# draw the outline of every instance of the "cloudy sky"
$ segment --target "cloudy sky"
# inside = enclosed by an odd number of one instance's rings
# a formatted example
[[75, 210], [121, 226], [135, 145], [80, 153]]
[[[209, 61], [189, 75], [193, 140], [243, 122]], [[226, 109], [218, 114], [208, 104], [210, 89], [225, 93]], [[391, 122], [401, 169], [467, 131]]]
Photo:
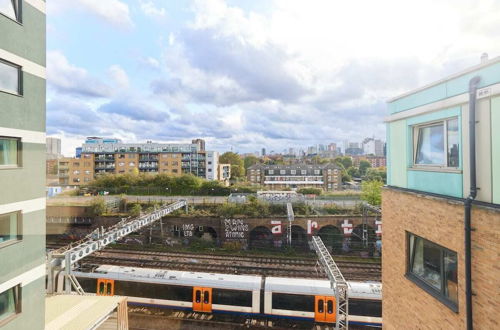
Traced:
[[63, 153], [71, 155], [85, 136], [105, 136], [120, 138], [127, 142], [152, 140], [160, 142], [187, 141], [197, 137], [206, 138], [209, 149], [251, 152], [262, 149], [281, 151], [285, 148], [349, 140], [358, 141], [367, 136], [385, 137], [384, 123], [387, 99], [478, 63], [481, 53], [486, 52], [492, 57], [500, 55], [500, 6], [498, 1], [424, 0], [414, 1], [252, 0], [51, 0], [47, 2], [48, 76], [47, 134], [63, 138]]

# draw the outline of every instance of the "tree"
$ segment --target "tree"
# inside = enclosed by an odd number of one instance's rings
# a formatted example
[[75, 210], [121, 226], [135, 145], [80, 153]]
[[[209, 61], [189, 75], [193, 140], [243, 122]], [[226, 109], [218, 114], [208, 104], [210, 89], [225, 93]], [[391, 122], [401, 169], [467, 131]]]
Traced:
[[251, 166], [259, 163], [259, 158], [255, 156], [251, 155], [246, 157], [245, 157], [243, 161], [244, 161], [244, 166], [245, 170], [249, 168]]
[[245, 170], [244, 163], [240, 156], [237, 154], [233, 152], [226, 152], [220, 156], [219, 159], [219, 163], [224, 164], [231, 164], [231, 179], [236, 178], [241, 178], [245, 176]]
[[383, 185], [383, 182], [375, 180], [373, 181], [364, 181], [362, 184], [362, 188], [361, 199], [372, 205], [377, 206], [381, 205], [381, 189]]
[[371, 163], [365, 160], [361, 160], [359, 166], [359, 172], [361, 176], [365, 176], [368, 168], [371, 168]]
[[104, 199], [101, 197], [97, 197], [93, 199], [90, 206], [90, 212], [92, 215], [93, 216], [99, 216], [103, 214], [106, 210], [106, 205]]
[[385, 168], [381, 168], [377, 169], [369, 168], [366, 173], [365, 177], [364, 178], [365, 181], [381, 181], [385, 183], [386, 181], [386, 170]]
[[355, 177], [359, 178], [360, 176], [360, 171], [356, 168], [352, 166], [347, 169], [347, 174], [351, 177]]
[[142, 209], [141, 205], [137, 203], [138, 204], [134, 204], [130, 210], [130, 214], [132, 217], [136, 217], [139, 216], [142, 210]]
[[343, 157], [338, 157], [333, 161], [340, 166], [341, 165], [344, 169], [348, 169], [348, 168], [353, 166], [353, 163], [351, 157], [345, 156]]

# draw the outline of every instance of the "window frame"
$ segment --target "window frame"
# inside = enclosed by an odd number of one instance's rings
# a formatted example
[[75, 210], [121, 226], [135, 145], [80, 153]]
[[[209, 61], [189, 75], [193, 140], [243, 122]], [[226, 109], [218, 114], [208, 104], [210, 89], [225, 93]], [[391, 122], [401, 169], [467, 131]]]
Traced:
[[1, 249], [8, 246], [22, 242], [23, 238], [23, 229], [22, 222], [23, 224], [22, 212], [19, 210], [15, 211], [0, 214], [0, 216], [10, 215], [13, 214], [17, 214], [17, 234], [15, 239], [8, 240], [3, 242], [0, 242], [0, 249]]
[[5, 93], [11, 95], [23, 97], [23, 68], [21, 65], [14, 63], [2, 58], [0, 58], [0, 64], [13, 67], [17, 69], [18, 73], [18, 80], [17, 93], [15, 93], [11, 91], [0, 88], [0, 93]]
[[0, 164], [0, 170], [5, 169], [13, 169], [22, 168], [22, 140], [20, 137], [4, 136], [0, 136], [0, 140], [2, 139], [13, 140], [17, 141], [17, 164], [14, 165], [10, 164], [4, 165]]
[[[458, 261], [459, 263], [458, 253], [413, 233], [406, 231], [406, 272], [405, 277], [411, 281], [449, 308], [456, 313], [458, 313], [458, 307], [459, 303], [458, 299], [459, 295], [457, 290], [457, 301], [456, 303], [446, 296], [445, 291], [445, 265], [444, 256], [446, 252], [455, 254], [457, 262], [457, 272], [458, 270]], [[440, 250], [440, 279], [441, 289], [439, 290], [435, 288], [417, 275], [412, 270], [414, 262], [417, 238], [427, 242], [436, 247]], [[412, 235], [414, 238], [413, 242], [414, 244], [413, 249], [410, 245], [410, 238]], [[457, 288], [458, 286], [458, 274], [457, 276]]]
[[15, 313], [9, 316], [2, 320], [0, 320], [0, 327], [2, 327], [7, 324], [9, 323], [19, 315], [22, 311], [22, 288], [21, 284], [17, 284], [2, 292], [3, 293], [8, 291], [9, 290], [14, 290], [14, 297]]
[[16, 0], [12, 1], [15, 7], [14, 9], [16, 18], [13, 18], [1, 12], [0, 11], [0, 15], [9, 19], [21, 25], [23, 25], [23, 1], [21, 0]]
[[[455, 171], [460, 170], [461, 166], [461, 152], [460, 148], [461, 146], [461, 142], [460, 129], [461, 121], [459, 116], [452, 116], [428, 122], [412, 125], [412, 141], [413, 145], [412, 158], [412, 169], [438, 169]], [[416, 162], [419, 149], [418, 146], [420, 129], [435, 126], [438, 124], [443, 124], [443, 140], [444, 138], [443, 146], [444, 164], [417, 164]], [[459, 135], [458, 166], [449, 166], [448, 153], [448, 122], [451, 120], [457, 120], [458, 129]]]

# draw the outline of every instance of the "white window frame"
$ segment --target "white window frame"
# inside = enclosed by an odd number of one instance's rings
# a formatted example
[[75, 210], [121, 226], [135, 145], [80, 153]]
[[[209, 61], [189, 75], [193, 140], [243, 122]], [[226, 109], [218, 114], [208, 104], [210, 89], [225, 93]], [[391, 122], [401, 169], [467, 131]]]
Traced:
[[[458, 116], [453, 116], [433, 121], [419, 124], [412, 126], [413, 148], [413, 152], [412, 167], [418, 169], [418, 168], [427, 169], [435, 168], [438, 169], [443, 169], [458, 170], [460, 166], [460, 135], [459, 138], [459, 155], [458, 166], [454, 167], [448, 165], [448, 121], [456, 119], [460, 128], [461, 122]], [[417, 164], [416, 162], [418, 150], [419, 133], [421, 129], [428, 127], [436, 126], [438, 124], [443, 124], [443, 137], [444, 141], [443, 145], [444, 159], [445, 164]]]
[[17, 141], [17, 157], [16, 164], [8, 164], [4, 165], [0, 164], [0, 170], [2, 169], [6, 169], [21, 168], [22, 166], [22, 139], [17, 137], [4, 136], [0, 136], [0, 139], [7, 140], [13, 140]]

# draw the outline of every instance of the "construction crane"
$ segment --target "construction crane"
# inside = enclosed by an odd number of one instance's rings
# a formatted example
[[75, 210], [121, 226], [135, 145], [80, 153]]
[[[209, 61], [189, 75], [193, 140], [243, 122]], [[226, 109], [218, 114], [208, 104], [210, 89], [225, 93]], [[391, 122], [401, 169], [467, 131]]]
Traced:
[[188, 210], [187, 200], [180, 200], [175, 203], [158, 208], [151, 212], [135, 218], [128, 218], [107, 229], [102, 228], [95, 231], [84, 239], [54, 251], [47, 252], [47, 274], [48, 278], [47, 287], [47, 293], [54, 293], [54, 274], [62, 271], [65, 272], [66, 290], [69, 294], [72, 286], [79, 294], [83, 294], [83, 291], [76, 279], [72, 274], [72, 265], [87, 256], [95, 252], [103, 249], [108, 245], [119, 240], [131, 233], [150, 225], [164, 216], [174, 211], [183, 207]]
[[348, 284], [323, 242], [319, 236], [313, 236], [312, 239], [313, 246], [319, 259], [319, 261], [324, 268], [327, 275], [330, 281], [331, 287], [334, 291], [336, 300], [336, 323], [335, 328], [336, 330], [343, 329], [348, 329]]

